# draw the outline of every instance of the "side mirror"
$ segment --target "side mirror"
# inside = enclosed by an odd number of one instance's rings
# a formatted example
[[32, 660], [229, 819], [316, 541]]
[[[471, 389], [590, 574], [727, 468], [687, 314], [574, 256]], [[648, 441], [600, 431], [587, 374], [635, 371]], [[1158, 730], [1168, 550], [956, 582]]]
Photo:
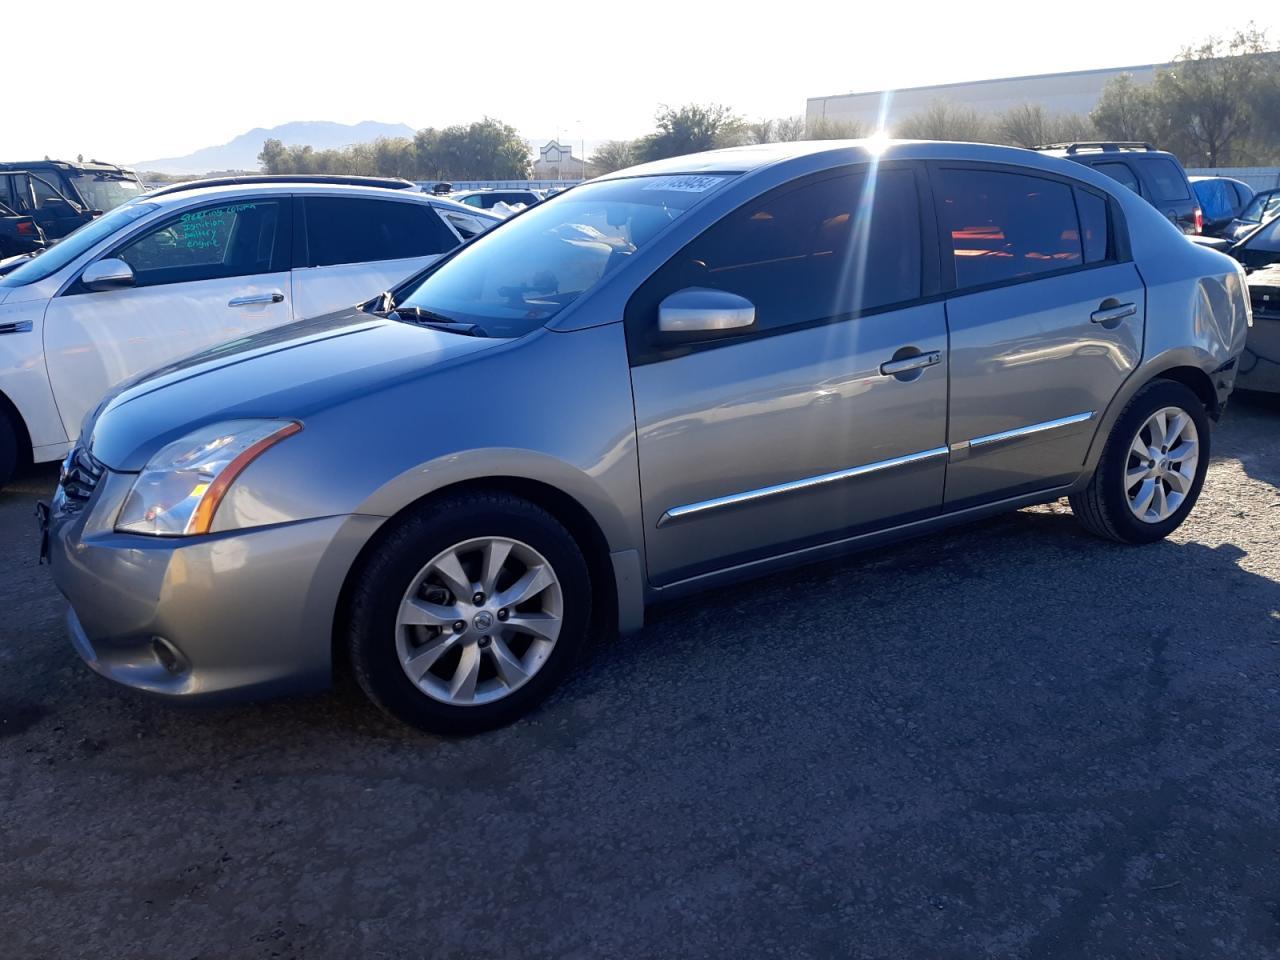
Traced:
[[658, 313], [658, 331], [671, 334], [695, 334], [714, 335], [744, 330], [755, 325], [755, 306], [745, 298], [729, 292], [709, 288], [689, 287], [671, 294], [660, 303]]
[[108, 258], [91, 263], [81, 274], [81, 283], [90, 291], [106, 291], [131, 287], [135, 285], [135, 278], [132, 268], [122, 260], [114, 258]]

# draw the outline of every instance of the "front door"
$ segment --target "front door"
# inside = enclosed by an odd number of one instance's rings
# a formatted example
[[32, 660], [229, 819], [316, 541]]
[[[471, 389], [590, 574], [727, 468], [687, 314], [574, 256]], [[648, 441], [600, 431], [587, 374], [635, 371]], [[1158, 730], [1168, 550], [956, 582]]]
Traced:
[[1104, 195], [1074, 181], [987, 166], [939, 165], [931, 170], [943, 243], [943, 280], [955, 288], [946, 304], [951, 350], [949, 442], [952, 455], [945, 486], [948, 510], [1065, 484], [1077, 478], [1104, 410], [1141, 359], [1146, 288], [1115, 237], [1112, 208]]
[[[931, 228], [919, 211], [919, 172], [910, 166], [884, 167], [872, 178], [862, 169], [831, 172], [789, 184], [752, 201], [707, 230], [653, 275], [632, 299], [627, 311], [649, 581], [658, 585], [940, 512], [946, 463], [947, 339], [942, 303], [925, 301], [934, 277], [922, 260], [922, 236]], [[716, 288], [744, 296], [756, 306], [756, 327], [736, 336], [697, 343], [667, 340], [657, 330], [657, 305], [669, 294], [688, 287]]]
[[105, 291], [89, 291], [77, 280], [51, 301], [45, 320], [45, 346], [50, 379], [58, 407], [69, 436], [77, 436], [84, 416], [111, 387], [122, 380], [226, 340], [285, 323], [293, 319], [289, 278], [290, 239], [288, 198], [217, 203], [190, 209], [146, 228], [103, 256], [122, 259], [134, 269], [134, 287]]

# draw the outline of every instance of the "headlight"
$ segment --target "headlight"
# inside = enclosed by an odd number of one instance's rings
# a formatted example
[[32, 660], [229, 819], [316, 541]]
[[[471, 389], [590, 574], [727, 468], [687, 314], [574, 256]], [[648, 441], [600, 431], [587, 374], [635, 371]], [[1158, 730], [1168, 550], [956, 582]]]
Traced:
[[303, 428], [297, 421], [265, 420], [238, 420], [211, 424], [193, 432], [157, 452], [136, 479], [116, 521], [116, 531], [159, 536], [182, 536], [208, 533], [221, 500], [240, 472], [270, 447]]

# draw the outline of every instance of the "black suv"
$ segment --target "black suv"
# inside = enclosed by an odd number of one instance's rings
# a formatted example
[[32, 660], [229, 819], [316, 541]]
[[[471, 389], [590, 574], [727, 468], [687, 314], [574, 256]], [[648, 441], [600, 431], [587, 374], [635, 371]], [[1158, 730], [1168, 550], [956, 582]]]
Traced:
[[34, 217], [49, 240], [60, 238], [90, 219], [144, 193], [146, 189], [132, 170], [114, 165], [92, 161], [88, 163], [43, 160], [18, 162], [0, 162], [0, 202], [20, 214]]
[[1203, 213], [1186, 173], [1176, 156], [1144, 142], [1123, 142], [1091, 141], [1043, 145], [1034, 149], [1089, 166], [1129, 187], [1158, 209], [1186, 234], [1200, 234], [1203, 229]]

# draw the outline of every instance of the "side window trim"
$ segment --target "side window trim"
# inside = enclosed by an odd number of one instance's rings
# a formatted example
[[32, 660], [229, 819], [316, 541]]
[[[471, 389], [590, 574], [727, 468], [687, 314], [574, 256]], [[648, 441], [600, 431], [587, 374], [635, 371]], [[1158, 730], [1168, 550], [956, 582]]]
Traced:
[[[933, 206], [941, 272], [941, 286], [947, 298], [1027, 283], [1114, 265], [1131, 259], [1125, 229], [1118, 202], [1092, 186], [1054, 172], [1016, 165], [981, 161], [949, 160], [926, 160], [932, 193], [933, 182], [944, 169], [984, 171], [1036, 177], [1060, 183], [1072, 189], [1072, 198], [1083, 247], [1083, 230], [1074, 191], [1084, 189], [1107, 200], [1109, 244], [1114, 255], [1104, 260], [985, 284], [958, 288], [953, 260], [943, 227], [941, 211], [935, 202]], [[1117, 181], [1121, 189], [1129, 189]]]
[[[932, 212], [932, 187], [927, 174], [926, 160], [893, 160], [882, 163], [861, 162], [828, 169], [794, 179], [754, 196], [727, 213], [687, 242], [669, 259], [652, 271], [631, 293], [624, 315], [630, 366], [640, 366], [752, 341], [912, 308], [940, 301], [948, 295], [941, 283], [941, 246], [936, 219]], [[698, 342], [637, 349], [636, 321], [632, 312], [633, 303], [649, 283], [692, 243], [748, 206], [831, 179], [869, 173], [873, 170], [903, 169], [912, 173], [916, 191], [921, 251], [921, 296], [912, 299], [820, 318], [764, 328], [733, 336]]]

